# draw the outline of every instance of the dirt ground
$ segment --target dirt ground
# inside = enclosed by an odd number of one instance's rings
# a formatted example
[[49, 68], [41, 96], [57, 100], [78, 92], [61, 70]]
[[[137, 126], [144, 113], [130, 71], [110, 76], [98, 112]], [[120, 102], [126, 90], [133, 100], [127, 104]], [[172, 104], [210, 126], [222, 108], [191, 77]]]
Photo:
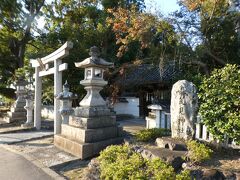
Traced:
[[202, 166], [204, 168], [212, 168], [217, 169], [221, 171], [230, 171], [234, 173], [240, 173], [240, 150], [223, 150], [220, 152], [214, 153], [211, 159], [203, 163]]
[[[80, 160], [77, 158], [56, 148], [53, 144], [53, 137], [49, 138], [45, 138], [37, 140], [19, 143], [12, 145], [7, 145], [11, 148], [21, 152], [32, 156], [38, 159], [41, 163], [50, 168], [54, 170], [68, 179], [81, 179], [84, 170], [87, 166], [91, 159], [85, 160]], [[206, 168], [212, 168], [217, 169], [221, 171], [229, 171], [233, 173], [240, 173], [240, 152], [238, 151], [225, 150], [219, 153], [214, 153], [213, 157], [197, 168], [203, 169]]]

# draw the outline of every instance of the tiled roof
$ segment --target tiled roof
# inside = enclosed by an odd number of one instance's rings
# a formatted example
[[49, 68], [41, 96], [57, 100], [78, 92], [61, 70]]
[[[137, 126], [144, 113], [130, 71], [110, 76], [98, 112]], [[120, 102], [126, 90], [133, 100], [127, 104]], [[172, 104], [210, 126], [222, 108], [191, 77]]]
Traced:
[[127, 68], [126, 73], [124, 76], [118, 79], [118, 82], [125, 84], [127, 86], [143, 85], [159, 83], [167, 83], [173, 79], [175, 75], [179, 72], [176, 67], [172, 64], [170, 64], [166, 65], [162, 73], [161, 72], [162, 76], [160, 78], [160, 72], [159, 67], [151, 64], [143, 64], [139, 65], [133, 66]]

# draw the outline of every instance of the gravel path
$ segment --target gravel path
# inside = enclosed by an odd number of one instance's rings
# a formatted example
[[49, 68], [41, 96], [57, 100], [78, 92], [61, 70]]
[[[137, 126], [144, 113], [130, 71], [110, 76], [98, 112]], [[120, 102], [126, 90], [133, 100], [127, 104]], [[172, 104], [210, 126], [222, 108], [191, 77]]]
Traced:
[[0, 147], [1, 156], [0, 161], [0, 179], [5, 180], [52, 180], [53, 178], [48, 175], [41, 169], [35, 166], [30, 162], [23, 157], [19, 155], [9, 151], [4, 148]]

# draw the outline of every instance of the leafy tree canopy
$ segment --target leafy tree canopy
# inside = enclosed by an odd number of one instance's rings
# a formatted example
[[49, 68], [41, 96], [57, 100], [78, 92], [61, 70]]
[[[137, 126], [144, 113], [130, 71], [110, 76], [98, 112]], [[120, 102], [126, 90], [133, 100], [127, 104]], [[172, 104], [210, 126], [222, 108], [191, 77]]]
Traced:
[[2, 94], [7, 95], [3, 92], [14, 91], [6, 87], [11, 84], [16, 78], [15, 71], [19, 68], [24, 67], [25, 60], [25, 55], [27, 47], [30, 44], [34, 41], [33, 30], [36, 30], [35, 21], [37, 16], [41, 15], [41, 9], [44, 4], [44, 0], [25, 0], [21, 1], [15, 0], [2, 0], [0, 3], [0, 60], [1, 58], [0, 65], [0, 85]]

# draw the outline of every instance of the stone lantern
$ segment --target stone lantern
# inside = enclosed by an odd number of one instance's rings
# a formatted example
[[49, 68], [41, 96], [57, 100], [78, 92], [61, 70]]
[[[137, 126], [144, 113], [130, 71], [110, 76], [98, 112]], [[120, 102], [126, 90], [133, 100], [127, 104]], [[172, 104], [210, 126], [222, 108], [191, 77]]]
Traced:
[[33, 102], [34, 104], [33, 98], [33, 94], [31, 90], [30, 89], [24, 97], [26, 101], [26, 106], [25, 104], [24, 109], [28, 110], [27, 111], [27, 120], [24, 125], [23, 123], [22, 126], [23, 127], [32, 127], [33, 125], [33, 109], [34, 107]]
[[72, 100], [77, 98], [77, 95], [76, 95], [71, 92], [69, 92], [69, 86], [67, 82], [67, 80], [63, 86], [63, 92], [59, 93], [56, 97], [57, 99], [61, 100], [61, 107], [59, 111], [63, 118], [63, 119], [62, 123], [65, 124], [69, 124], [69, 117], [74, 111], [72, 107]]
[[80, 106], [84, 107], [97, 106], [104, 106], [107, 104], [106, 103], [103, 99], [99, 93], [100, 89], [101, 91], [106, 84], [107, 86], [107, 81], [104, 80], [103, 77], [104, 70], [110, 67], [113, 67], [113, 63], [108, 62], [99, 57], [100, 53], [98, 47], [94, 46], [90, 49], [90, 53], [89, 53], [91, 57], [86, 59], [83, 61], [75, 64], [76, 67], [83, 68], [85, 69], [84, 78], [84, 80], [80, 81], [80, 84], [82, 84], [87, 92], [87, 94], [80, 103]]
[[74, 114], [70, 120], [68, 125], [66, 124], [61, 124], [61, 134], [54, 135], [54, 144], [58, 147], [82, 159], [84, 159], [95, 156], [102, 150], [109, 145], [122, 143], [123, 140], [122, 135], [122, 128], [117, 126], [119, 125], [116, 122], [116, 114], [109, 109], [106, 103], [99, 93], [107, 83], [103, 78], [103, 74], [106, 69], [113, 66], [113, 63], [108, 62], [103, 59], [99, 57], [100, 53], [98, 48], [94, 46], [90, 50], [90, 57], [80, 62], [75, 63], [76, 68], [85, 68], [84, 79], [79, 83], [83, 85], [87, 93], [80, 103], [80, 107], [78, 107], [74, 110]]

